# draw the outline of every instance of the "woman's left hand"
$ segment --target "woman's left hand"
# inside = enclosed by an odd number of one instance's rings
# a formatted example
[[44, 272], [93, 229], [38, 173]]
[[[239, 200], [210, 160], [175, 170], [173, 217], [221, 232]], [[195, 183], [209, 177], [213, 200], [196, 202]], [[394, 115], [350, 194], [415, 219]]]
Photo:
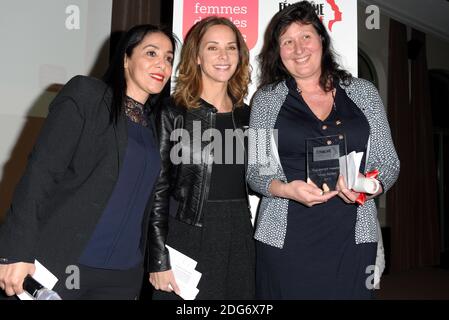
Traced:
[[[346, 203], [351, 204], [355, 203], [356, 200], [360, 194], [361, 193], [359, 193], [347, 188], [344, 178], [340, 175], [337, 183], [336, 190], [339, 191], [338, 196], [343, 199]], [[366, 194], [366, 200], [372, 199], [383, 192], [382, 185], [380, 185], [379, 190], [374, 194]], [[360, 173], [358, 175], [364, 177], [364, 175]]]
[[346, 203], [350, 204], [354, 204], [356, 199], [359, 195], [359, 193], [353, 191], [347, 188], [344, 178], [340, 174], [338, 181], [337, 180], [336, 190], [339, 191], [338, 196], [343, 199]]
[[149, 280], [150, 282], [156, 290], [160, 290], [168, 292], [172, 292], [173, 291], [178, 295], [180, 295], [180, 290], [177, 284], [173, 273], [171, 269], [168, 270], [159, 272], [154, 272], [150, 273]]

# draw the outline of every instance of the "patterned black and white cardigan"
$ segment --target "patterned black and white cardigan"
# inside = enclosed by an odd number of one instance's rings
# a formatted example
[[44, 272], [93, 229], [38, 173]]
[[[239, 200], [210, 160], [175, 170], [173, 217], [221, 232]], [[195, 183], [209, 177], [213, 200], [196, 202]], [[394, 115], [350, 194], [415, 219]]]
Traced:
[[[255, 239], [275, 247], [282, 248], [286, 234], [287, 226], [288, 199], [272, 196], [269, 191], [269, 185], [274, 178], [286, 182], [286, 177], [280, 164], [279, 157], [273, 133], [273, 129], [278, 115], [288, 93], [287, 82], [283, 81], [278, 84], [266, 86], [260, 89], [254, 94], [250, 120], [249, 153], [249, 161], [247, 175], [247, 180], [251, 188], [263, 196], [260, 203], [256, 224]], [[384, 107], [377, 90], [370, 82], [362, 79], [352, 78], [351, 84], [347, 86], [340, 84], [350, 98], [364, 113], [369, 123], [370, 129], [369, 141], [367, 141], [367, 162], [364, 171], [379, 170], [378, 180], [382, 183], [384, 193], [393, 185], [399, 175], [400, 163], [391, 138], [391, 134]], [[377, 212], [374, 200], [367, 200], [364, 205], [358, 207], [355, 231], [355, 240], [356, 244], [378, 241], [377, 218]]]

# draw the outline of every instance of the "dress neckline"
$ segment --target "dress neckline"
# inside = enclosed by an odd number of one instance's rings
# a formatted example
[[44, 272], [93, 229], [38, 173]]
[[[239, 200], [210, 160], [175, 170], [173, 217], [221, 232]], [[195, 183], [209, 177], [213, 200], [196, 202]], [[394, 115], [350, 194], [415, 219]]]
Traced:
[[124, 103], [124, 110], [125, 114], [129, 120], [133, 122], [141, 125], [147, 127], [148, 125], [148, 111], [146, 107], [141, 103], [128, 96], [125, 96]]

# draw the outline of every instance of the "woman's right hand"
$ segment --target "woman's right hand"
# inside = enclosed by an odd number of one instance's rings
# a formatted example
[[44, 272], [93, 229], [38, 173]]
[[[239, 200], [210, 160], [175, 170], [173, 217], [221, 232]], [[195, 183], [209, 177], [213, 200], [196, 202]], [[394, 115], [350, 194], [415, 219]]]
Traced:
[[23, 291], [23, 281], [27, 275], [33, 275], [35, 271], [35, 265], [32, 263], [17, 262], [19, 263], [15, 263], [7, 264], [0, 265], [0, 288], [5, 291], [6, 295], [11, 296], [21, 294]]
[[149, 281], [153, 286], [156, 290], [160, 290], [168, 292], [172, 292], [173, 291], [178, 295], [180, 295], [180, 290], [175, 280], [172, 270], [166, 270], [168, 271], [156, 272], [150, 273]]
[[330, 199], [338, 194], [338, 191], [323, 192], [323, 190], [319, 188], [311, 181], [306, 182], [299, 180], [295, 180], [288, 183], [284, 183], [279, 180], [273, 180], [270, 186], [270, 191], [273, 195], [293, 200], [302, 203], [308, 207], [312, 207], [314, 205], [326, 202]]

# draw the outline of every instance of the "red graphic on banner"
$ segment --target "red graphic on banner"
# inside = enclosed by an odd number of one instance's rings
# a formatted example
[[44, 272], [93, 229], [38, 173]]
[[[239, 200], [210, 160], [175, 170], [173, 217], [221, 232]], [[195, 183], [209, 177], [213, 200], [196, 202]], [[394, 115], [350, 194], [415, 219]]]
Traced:
[[335, 0], [326, 0], [327, 2], [331, 7], [334, 12], [334, 19], [329, 21], [328, 27], [330, 31], [332, 31], [332, 27], [334, 23], [341, 21], [342, 21], [342, 13], [339, 8], [337, 4], [336, 5]]
[[238, 0], [223, 0], [219, 1], [213, 0], [185, 0], [183, 4], [183, 31], [182, 33], [184, 38], [189, 29], [197, 22], [208, 16], [216, 16], [225, 17], [232, 21], [238, 28], [246, 41], [247, 45], [250, 50], [255, 46], [258, 38], [258, 0], [248, 0], [244, 1]]

